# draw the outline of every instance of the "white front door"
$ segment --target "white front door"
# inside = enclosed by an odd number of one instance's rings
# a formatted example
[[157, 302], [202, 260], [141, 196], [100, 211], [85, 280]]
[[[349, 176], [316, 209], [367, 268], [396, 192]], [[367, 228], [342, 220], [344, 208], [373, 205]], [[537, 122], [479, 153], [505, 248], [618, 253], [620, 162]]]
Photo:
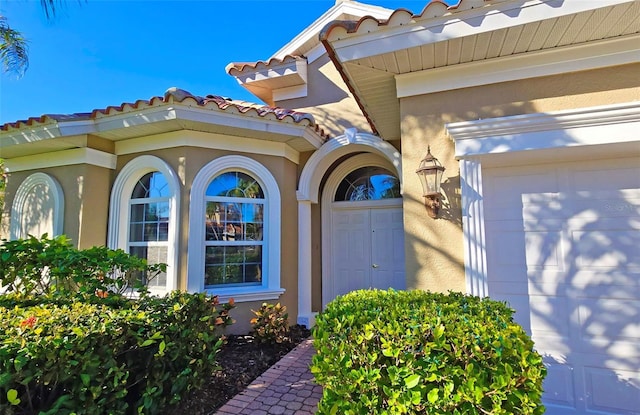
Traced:
[[516, 310], [515, 318], [531, 335], [548, 368], [544, 398], [548, 414], [557, 415], [580, 414], [640, 414], [640, 163], [635, 158], [602, 160], [515, 167], [483, 169], [489, 296], [506, 301]]
[[385, 289], [390, 288], [405, 289], [404, 260], [404, 235], [401, 200], [390, 203], [386, 201], [377, 201], [378, 207], [363, 207], [361, 202], [336, 202], [332, 204], [331, 221], [331, 271], [328, 278], [324, 280], [323, 306], [336, 297], [358, 289], [373, 288]]

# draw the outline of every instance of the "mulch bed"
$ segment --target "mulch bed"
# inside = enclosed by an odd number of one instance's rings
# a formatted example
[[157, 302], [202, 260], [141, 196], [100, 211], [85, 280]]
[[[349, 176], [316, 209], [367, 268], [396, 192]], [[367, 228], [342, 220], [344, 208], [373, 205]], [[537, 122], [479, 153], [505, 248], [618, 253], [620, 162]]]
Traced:
[[172, 407], [170, 413], [175, 414], [204, 415], [212, 414], [238, 393], [245, 389], [250, 383], [304, 340], [310, 336], [310, 331], [303, 326], [295, 325], [290, 328], [290, 341], [281, 343], [273, 343], [265, 344], [258, 342], [252, 335], [232, 335], [227, 337], [227, 341], [218, 354], [218, 361], [221, 367], [200, 390], [194, 391], [186, 397], [178, 407]]

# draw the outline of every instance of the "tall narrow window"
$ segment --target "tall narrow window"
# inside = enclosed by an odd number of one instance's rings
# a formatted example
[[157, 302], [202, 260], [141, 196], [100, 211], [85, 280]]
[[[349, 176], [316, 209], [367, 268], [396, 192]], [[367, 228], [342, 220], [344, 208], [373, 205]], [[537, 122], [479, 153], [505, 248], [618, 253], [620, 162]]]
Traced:
[[204, 288], [220, 286], [233, 286], [262, 285], [263, 272], [264, 222], [265, 199], [263, 190], [257, 181], [246, 173], [231, 171], [221, 174], [213, 179], [206, 188], [205, 197], [205, 259], [204, 263], [205, 279]]
[[[145, 174], [136, 184], [130, 197], [130, 213], [128, 247], [129, 253], [145, 259], [149, 264], [168, 263], [168, 251], [170, 212], [170, 189], [166, 179], [162, 173], [156, 171]], [[156, 288], [161, 289], [166, 288], [167, 278], [166, 273], [162, 273], [150, 281], [146, 281], [150, 289]]]

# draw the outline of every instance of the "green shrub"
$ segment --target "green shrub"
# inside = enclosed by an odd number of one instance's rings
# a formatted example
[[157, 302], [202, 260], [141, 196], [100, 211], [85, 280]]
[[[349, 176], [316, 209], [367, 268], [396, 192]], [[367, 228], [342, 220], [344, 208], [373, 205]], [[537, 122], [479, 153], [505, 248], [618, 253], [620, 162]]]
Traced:
[[0, 320], [4, 326], [0, 333], [0, 414], [157, 414], [178, 401], [188, 390], [199, 387], [216, 367], [215, 356], [223, 343], [216, 327], [231, 324], [228, 312], [233, 307], [225, 304], [219, 311], [216, 297], [175, 292], [164, 298], [145, 297], [138, 301], [123, 302], [113, 305], [48, 300], [44, 305], [32, 305], [28, 299], [26, 306], [0, 307]]
[[86, 299], [97, 295], [104, 298], [110, 295], [145, 294], [147, 289], [144, 283], [167, 269], [165, 264], [148, 265], [145, 260], [129, 254], [122, 250], [115, 250], [104, 247], [94, 247], [82, 250], [75, 249], [65, 235], [50, 238], [45, 234], [40, 239], [30, 235], [28, 238], [9, 241], [3, 240], [0, 246], [0, 288], [19, 297], [39, 296]]
[[266, 343], [272, 342], [281, 343], [288, 339], [289, 331], [288, 313], [286, 311], [286, 306], [283, 306], [279, 303], [275, 305], [266, 303], [263, 303], [259, 310], [252, 310], [255, 316], [250, 322], [252, 325], [252, 334], [260, 341]]
[[513, 311], [503, 303], [456, 293], [442, 294], [419, 291], [398, 291], [361, 290], [336, 298], [318, 315], [313, 335], [317, 354], [313, 357], [312, 371], [318, 383], [324, 387], [318, 414], [496, 414], [541, 414], [545, 411], [541, 403], [542, 383], [546, 370], [528, 335], [512, 318]]

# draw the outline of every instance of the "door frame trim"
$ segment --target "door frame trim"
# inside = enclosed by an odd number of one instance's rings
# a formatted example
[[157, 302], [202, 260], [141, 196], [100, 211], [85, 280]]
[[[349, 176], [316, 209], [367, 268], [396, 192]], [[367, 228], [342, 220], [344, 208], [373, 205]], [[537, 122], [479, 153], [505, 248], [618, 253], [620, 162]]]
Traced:
[[[328, 302], [329, 295], [333, 292], [333, 260], [331, 255], [333, 230], [332, 216], [333, 198], [338, 186], [347, 175], [358, 168], [371, 166], [384, 168], [393, 173], [397, 172], [391, 162], [373, 153], [362, 153], [349, 158], [336, 167], [327, 180], [322, 191], [321, 202], [322, 255], [322, 304], [323, 308]], [[397, 203], [388, 202], [387, 200], [381, 202], [379, 207], [402, 207], [402, 199], [397, 197]], [[368, 203], [357, 207], [370, 209], [378, 207]], [[341, 204], [345, 204], [344, 208], [348, 208], [349, 202], [337, 202]]]

